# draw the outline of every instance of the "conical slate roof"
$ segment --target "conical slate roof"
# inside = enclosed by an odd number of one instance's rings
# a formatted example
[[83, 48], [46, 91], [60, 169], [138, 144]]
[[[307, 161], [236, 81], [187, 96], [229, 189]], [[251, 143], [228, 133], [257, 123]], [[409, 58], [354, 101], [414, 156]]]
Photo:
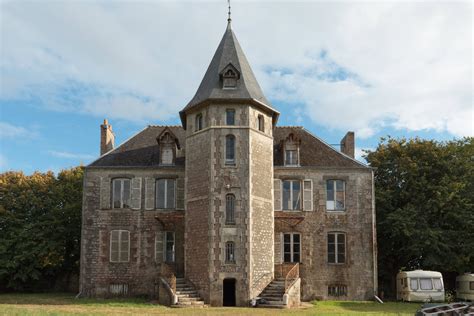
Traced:
[[[184, 125], [184, 119], [186, 111], [194, 107], [207, 100], [243, 100], [247, 99], [257, 101], [277, 113], [272, 107], [270, 103], [264, 95], [259, 85], [244, 53], [232, 29], [229, 21], [227, 28], [196, 93], [192, 99], [180, 113]], [[230, 63], [237, 70], [240, 75], [235, 89], [223, 89], [221, 76], [222, 72]]]

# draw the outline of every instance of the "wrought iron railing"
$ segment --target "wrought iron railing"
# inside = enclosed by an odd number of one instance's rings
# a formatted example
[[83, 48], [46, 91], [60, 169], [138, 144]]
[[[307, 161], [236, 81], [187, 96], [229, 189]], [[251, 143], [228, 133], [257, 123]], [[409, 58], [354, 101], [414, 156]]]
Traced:
[[285, 294], [293, 284], [299, 277], [299, 263], [295, 263], [287, 273], [285, 277]]

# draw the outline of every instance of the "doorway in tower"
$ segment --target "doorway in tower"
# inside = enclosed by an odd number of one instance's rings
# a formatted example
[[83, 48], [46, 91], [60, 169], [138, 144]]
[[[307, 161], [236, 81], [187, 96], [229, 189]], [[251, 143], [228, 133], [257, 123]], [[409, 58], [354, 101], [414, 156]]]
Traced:
[[223, 306], [236, 306], [236, 279], [232, 278], [227, 278], [223, 280]]

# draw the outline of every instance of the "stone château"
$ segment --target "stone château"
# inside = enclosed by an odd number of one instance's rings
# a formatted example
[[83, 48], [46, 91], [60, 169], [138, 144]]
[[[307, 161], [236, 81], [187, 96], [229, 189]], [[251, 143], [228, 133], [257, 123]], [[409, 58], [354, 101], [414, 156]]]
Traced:
[[372, 298], [377, 288], [376, 243], [373, 170], [354, 159], [354, 133], [348, 132], [340, 142], [340, 152], [301, 126], [277, 126], [279, 113], [265, 97], [231, 27], [230, 18], [227, 28], [195, 95], [180, 112], [182, 126], [148, 126], [115, 149], [112, 126], [106, 120], [101, 127], [101, 157], [86, 167], [84, 185], [80, 280], [80, 295], [88, 297], [98, 297], [146, 295], [157, 298], [164, 304], [192, 305], [209, 304], [213, 306], [232, 305], [247, 306], [252, 299], [263, 297], [267, 305], [296, 306], [301, 300], [328, 299], [361, 300]]

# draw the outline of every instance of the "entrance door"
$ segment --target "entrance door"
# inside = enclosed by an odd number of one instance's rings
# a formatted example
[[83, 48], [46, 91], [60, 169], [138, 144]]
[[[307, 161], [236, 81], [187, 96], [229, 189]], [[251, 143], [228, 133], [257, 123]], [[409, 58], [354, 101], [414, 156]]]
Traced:
[[232, 278], [233, 279], [224, 279], [223, 282], [223, 306], [236, 306], [236, 280]]

